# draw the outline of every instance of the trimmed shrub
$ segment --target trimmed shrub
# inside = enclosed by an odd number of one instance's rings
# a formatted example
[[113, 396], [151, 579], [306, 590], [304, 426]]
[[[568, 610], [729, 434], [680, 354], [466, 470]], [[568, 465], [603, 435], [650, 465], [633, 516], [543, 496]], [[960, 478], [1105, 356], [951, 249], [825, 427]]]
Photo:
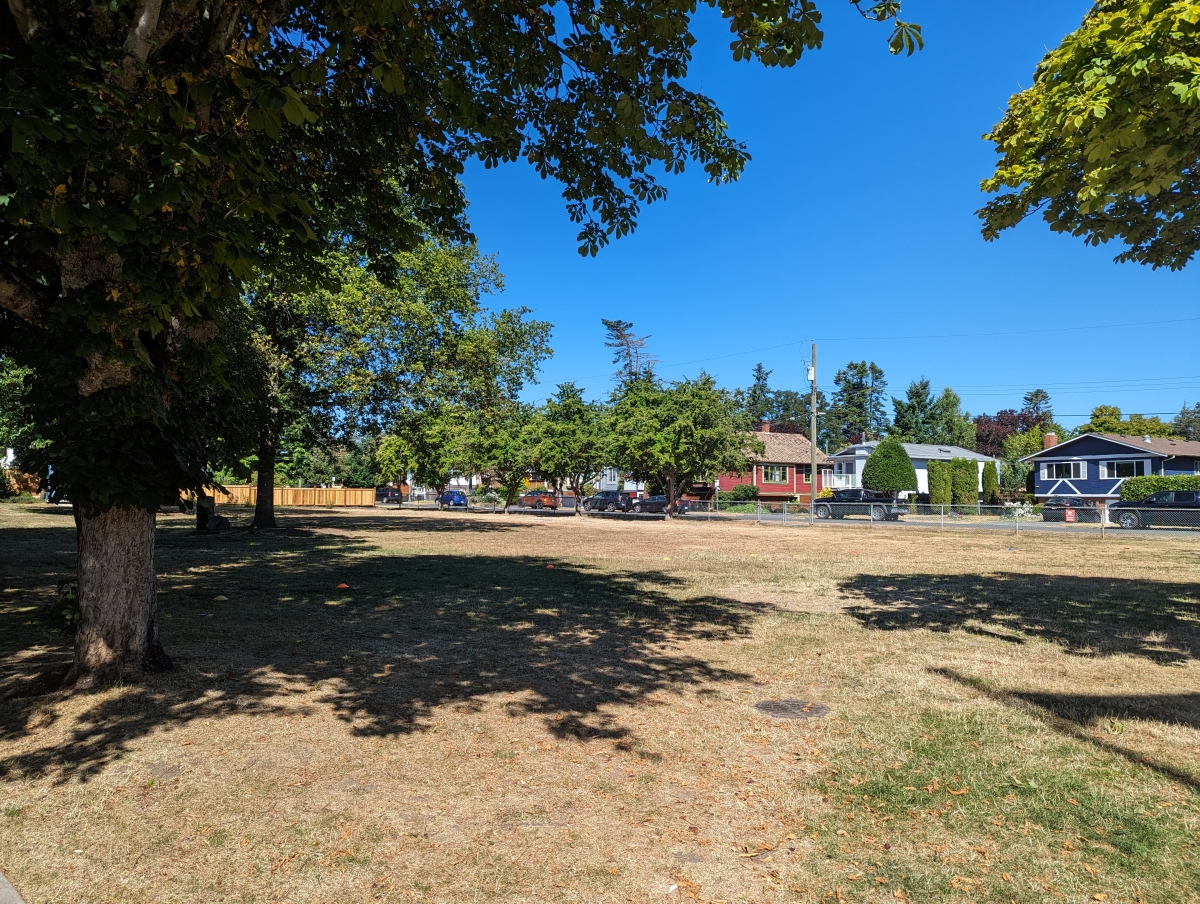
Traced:
[[889, 437], [881, 441], [868, 457], [862, 473], [862, 486], [875, 492], [896, 493], [903, 491], [916, 491], [918, 487], [916, 474], [913, 464], [899, 440], [893, 437]]
[[950, 461], [952, 494], [952, 502], [956, 505], [974, 505], [978, 503], [979, 495], [979, 474], [976, 462], [970, 459], [955, 458]]
[[985, 463], [982, 476], [983, 496], [984, 505], [998, 505], [1000, 501], [999, 492], [999, 481], [997, 469], [995, 462], [990, 461]]
[[1141, 500], [1156, 492], [1175, 490], [1191, 490], [1200, 491], [1200, 475], [1177, 475], [1175, 476], [1148, 476], [1128, 478], [1122, 485], [1120, 496], [1121, 500], [1134, 501]]
[[949, 505], [952, 500], [952, 490], [950, 464], [942, 461], [930, 460], [927, 464], [928, 485], [929, 493], [929, 504], [934, 506]]
[[724, 501], [752, 501], [757, 500], [759, 493], [759, 488], [750, 484], [740, 484], [727, 491], [719, 491], [718, 496], [719, 500]]

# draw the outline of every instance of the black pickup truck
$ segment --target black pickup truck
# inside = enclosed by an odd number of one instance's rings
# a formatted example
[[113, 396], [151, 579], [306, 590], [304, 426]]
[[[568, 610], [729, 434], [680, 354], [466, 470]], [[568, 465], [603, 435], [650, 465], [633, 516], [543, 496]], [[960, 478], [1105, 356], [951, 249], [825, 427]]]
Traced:
[[817, 519], [840, 519], [850, 515], [868, 515], [875, 521], [891, 520], [895, 521], [908, 512], [908, 505], [887, 494], [859, 488], [837, 490], [831, 498], [818, 499], [814, 511]]

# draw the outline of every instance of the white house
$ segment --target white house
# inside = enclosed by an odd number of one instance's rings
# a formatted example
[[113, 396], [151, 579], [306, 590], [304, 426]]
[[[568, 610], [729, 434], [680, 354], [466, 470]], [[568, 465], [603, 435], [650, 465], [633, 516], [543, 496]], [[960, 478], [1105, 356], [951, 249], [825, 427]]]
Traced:
[[[999, 460], [958, 446], [935, 444], [901, 443], [915, 468], [918, 484], [918, 493], [928, 493], [928, 461], [933, 460], [948, 462], [955, 458], [976, 460], [978, 472], [978, 490], [982, 493], [982, 473], [987, 461], [995, 462], [999, 472]], [[825, 486], [833, 489], [861, 487], [861, 474], [867, 458], [878, 445], [879, 441], [870, 441], [845, 447], [829, 457], [822, 467], [827, 470]]]

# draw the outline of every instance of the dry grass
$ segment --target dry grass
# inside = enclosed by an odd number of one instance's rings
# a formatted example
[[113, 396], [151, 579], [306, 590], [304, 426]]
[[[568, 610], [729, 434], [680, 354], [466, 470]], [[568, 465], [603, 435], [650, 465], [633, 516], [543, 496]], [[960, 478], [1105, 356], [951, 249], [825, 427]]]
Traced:
[[[864, 531], [742, 524], [636, 523], [452, 514], [295, 512], [277, 534], [196, 535], [184, 518], [162, 518], [158, 548], [165, 639], [180, 671], [87, 696], [49, 692], [68, 654], [37, 622], [35, 611], [74, 562], [69, 512], [5, 505], [0, 510], [0, 866], [31, 902], [653, 901], [1197, 901], [1200, 884], [1200, 544], [1194, 539]], [[751, 707], [759, 700], [795, 697], [830, 706], [825, 719], [774, 722]]]

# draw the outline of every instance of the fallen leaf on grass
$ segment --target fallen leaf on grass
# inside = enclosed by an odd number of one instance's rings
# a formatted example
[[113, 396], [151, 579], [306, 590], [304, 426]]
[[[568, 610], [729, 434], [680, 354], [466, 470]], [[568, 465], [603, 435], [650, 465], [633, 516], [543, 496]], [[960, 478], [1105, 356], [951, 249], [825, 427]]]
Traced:
[[953, 796], [959, 796], [968, 793], [969, 789], [965, 787], [960, 790], [954, 790], [947, 788], [948, 793]]

